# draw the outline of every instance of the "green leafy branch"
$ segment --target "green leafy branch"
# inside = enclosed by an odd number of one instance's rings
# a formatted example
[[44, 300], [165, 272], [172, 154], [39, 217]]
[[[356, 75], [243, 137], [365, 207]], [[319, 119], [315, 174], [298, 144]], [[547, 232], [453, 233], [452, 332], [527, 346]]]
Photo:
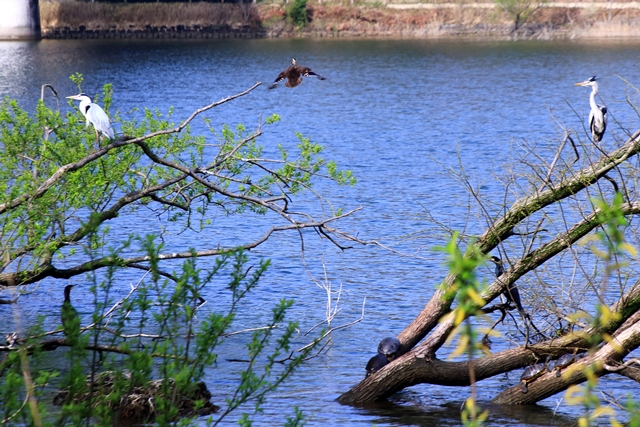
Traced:
[[[5, 100], [0, 107], [0, 133], [4, 150], [0, 155], [0, 181], [5, 191], [0, 203], [0, 284], [11, 286], [32, 283], [45, 277], [68, 278], [109, 266], [127, 267], [149, 261], [145, 255], [122, 257], [108, 255], [63, 268], [56, 267], [56, 261], [71, 259], [78, 246], [86, 245], [90, 236], [104, 236], [90, 244], [103, 245], [115, 231], [106, 225], [110, 219], [145, 208], [197, 232], [207, 231], [211, 226], [211, 211], [220, 210], [225, 214], [240, 214], [248, 210], [259, 213], [274, 212], [288, 224], [273, 227], [255, 241], [239, 243], [238, 247], [251, 248], [263, 243], [273, 232], [314, 228], [337, 244], [338, 239], [358, 240], [329, 226], [331, 222], [355, 212], [332, 209], [332, 216], [317, 220], [305, 214], [301, 217], [287, 210], [293, 196], [304, 190], [312, 190], [315, 179], [328, 179], [339, 185], [356, 183], [352, 173], [338, 169], [335, 163], [321, 157], [322, 147], [299, 135], [298, 153], [296, 158], [280, 147], [280, 158], [264, 158], [256, 139], [263, 134], [262, 125], [249, 134], [241, 124], [233, 131], [225, 125], [216, 145], [209, 144], [205, 136], [191, 134], [190, 123], [201, 114], [255, 90], [257, 84], [245, 91], [198, 109], [179, 125], [171, 121], [172, 110], [166, 115], [146, 108], [142, 117], [127, 121], [115, 114], [125, 135], [95, 150], [92, 129], [86, 129], [77, 109], [73, 108], [64, 117], [40, 103], [35, 117], [20, 109], [15, 101]], [[231, 248], [199, 249], [198, 256], [216, 256]], [[114, 93], [111, 85], [104, 85], [102, 99], [107, 109]], [[163, 254], [163, 258], [190, 258], [191, 252]], [[14, 273], [1, 272], [10, 264], [19, 266]], [[279, 120], [275, 115], [268, 118], [265, 124], [272, 125]], [[83, 77], [75, 74], [72, 78], [80, 87]], [[329, 202], [314, 192], [323, 203]]]

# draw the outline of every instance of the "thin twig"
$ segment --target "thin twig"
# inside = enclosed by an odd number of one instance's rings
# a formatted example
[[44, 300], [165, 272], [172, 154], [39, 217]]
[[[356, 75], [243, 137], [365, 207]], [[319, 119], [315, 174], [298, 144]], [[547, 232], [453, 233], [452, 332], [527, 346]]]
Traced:
[[[322, 335], [319, 339], [320, 341], [326, 337], [334, 331], [346, 328], [360, 322], [364, 319], [365, 310], [366, 296], [363, 301], [361, 314], [360, 318], [346, 324], [341, 325], [330, 329]], [[315, 344], [315, 341], [304, 346], [296, 351], [301, 352], [307, 348]]]

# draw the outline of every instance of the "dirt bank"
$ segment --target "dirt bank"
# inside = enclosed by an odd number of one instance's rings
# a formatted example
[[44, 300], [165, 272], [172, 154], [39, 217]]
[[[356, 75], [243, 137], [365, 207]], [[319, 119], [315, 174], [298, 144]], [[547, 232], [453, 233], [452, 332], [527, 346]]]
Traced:
[[584, 3], [549, 3], [538, 9], [515, 28], [515, 16], [493, 3], [427, 3], [408, 5], [377, 5], [352, 6], [329, 4], [309, 4], [307, 8], [309, 23], [303, 27], [295, 26], [287, 16], [285, 5], [265, 4], [252, 5], [197, 3], [172, 3], [120, 4], [45, 1], [41, 3], [41, 19], [44, 38], [175, 38], [280, 37], [415, 37], [419, 38], [452, 37], [474, 37], [504, 39], [521, 38], [538, 39], [640, 37], [640, 8], [633, 3], [592, 2]]

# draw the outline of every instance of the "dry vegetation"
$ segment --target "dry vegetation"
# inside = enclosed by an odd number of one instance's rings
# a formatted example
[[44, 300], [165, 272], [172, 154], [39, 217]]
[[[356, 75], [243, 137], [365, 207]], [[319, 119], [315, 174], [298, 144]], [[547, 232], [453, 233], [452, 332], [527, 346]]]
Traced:
[[[345, 32], [361, 35], [433, 36], [449, 34], [454, 35], [468, 32], [477, 33], [484, 33], [492, 31], [509, 31], [510, 23], [507, 16], [496, 10], [492, 9], [416, 9], [399, 10], [384, 8], [360, 8], [336, 5], [334, 6], [312, 6], [311, 11], [312, 25], [318, 30]], [[480, 28], [476, 27], [482, 23], [488, 24]]]
[[198, 26], [203, 27], [219, 25], [259, 25], [260, 19], [253, 8], [248, 5], [242, 7], [236, 4], [204, 3], [155, 3], [125, 4], [44, 1], [40, 3], [41, 24], [43, 29], [60, 28], [78, 28], [82, 26], [93, 29], [110, 28], [115, 27], [121, 29], [155, 27], [176, 27], [180, 25], [192, 27]]
[[448, 7], [425, 9], [393, 9], [380, 5], [350, 5], [309, 2], [308, 8], [310, 23], [304, 28], [295, 27], [287, 20], [286, 5], [264, 4], [167, 3], [124, 4], [43, 1], [41, 5], [42, 27], [45, 33], [57, 29], [78, 29], [82, 27], [94, 30], [115, 29], [121, 31], [144, 31], [150, 28], [175, 28], [182, 26], [188, 29], [219, 28], [240, 29], [270, 37], [345, 36], [391, 36], [412, 37], [471, 36], [545, 38], [614, 37], [640, 36], [640, 9], [591, 9], [543, 8], [536, 11], [521, 27], [517, 33], [513, 34], [513, 18], [500, 8], [458, 7]]

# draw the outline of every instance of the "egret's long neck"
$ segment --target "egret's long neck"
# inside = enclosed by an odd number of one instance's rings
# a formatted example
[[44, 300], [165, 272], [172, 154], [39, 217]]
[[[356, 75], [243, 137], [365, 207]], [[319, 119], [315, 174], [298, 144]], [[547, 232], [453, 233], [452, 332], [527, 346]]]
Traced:
[[591, 108], [597, 110], [598, 108], [595, 98], [595, 97], [598, 93], [598, 87], [597, 83], [594, 83], [592, 86], [592, 90], [590, 96], [590, 104]]
[[89, 99], [85, 98], [83, 98], [80, 103], [79, 106], [80, 110], [84, 113], [86, 112], [87, 107], [91, 102]]
[[91, 103], [90, 99], [83, 97], [79, 105], [79, 108], [82, 114], [85, 116], [86, 120], [86, 126], [89, 126], [89, 120], [87, 116], [87, 112], [88, 108]]

